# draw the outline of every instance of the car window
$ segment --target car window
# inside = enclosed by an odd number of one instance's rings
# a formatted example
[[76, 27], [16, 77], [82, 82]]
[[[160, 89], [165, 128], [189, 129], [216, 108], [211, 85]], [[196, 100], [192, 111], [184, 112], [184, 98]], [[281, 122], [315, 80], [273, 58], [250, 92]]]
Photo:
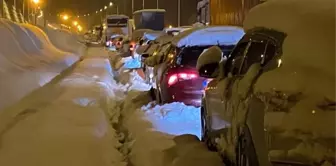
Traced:
[[247, 53], [245, 56], [243, 63], [242, 68], [239, 74], [242, 75], [246, 74], [246, 73], [252, 64], [258, 63], [262, 63], [262, 59], [263, 60], [266, 53], [266, 49], [267, 43], [265, 42], [251, 42], [250, 47], [249, 45]]
[[239, 43], [232, 52], [229, 56], [228, 61], [225, 65], [224, 63], [225, 72], [226, 71], [232, 74], [232, 75], [236, 75], [240, 73], [239, 72], [241, 67], [241, 65], [244, 59], [244, 54], [246, 49], [248, 45], [248, 42], [244, 42], [246, 43]]

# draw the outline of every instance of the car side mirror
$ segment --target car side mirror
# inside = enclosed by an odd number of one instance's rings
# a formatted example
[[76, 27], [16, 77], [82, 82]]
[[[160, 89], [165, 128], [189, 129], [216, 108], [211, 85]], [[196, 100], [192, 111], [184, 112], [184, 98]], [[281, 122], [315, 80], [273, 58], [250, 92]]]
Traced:
[[141, 56], [144, 58], [148, 58], [149, 56], [149, 54], [142, 54]]
[[218, 46], [213, 46], [203, 52], [198, 58], [196, 67], [200, 76], [202, 77], [209, 78], [216, 78], [219, 74], [219, 64], [222, 59], [222, 54], [223, 54], [221, 50]]

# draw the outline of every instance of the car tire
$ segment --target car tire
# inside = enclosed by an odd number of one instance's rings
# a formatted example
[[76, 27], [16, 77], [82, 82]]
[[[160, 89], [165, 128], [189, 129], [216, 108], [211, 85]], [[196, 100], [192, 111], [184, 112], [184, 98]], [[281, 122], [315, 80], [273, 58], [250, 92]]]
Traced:
[[205, 143], [209, 150], [213, 151], [217, 151], [217, 149], [213, 139], [210, 134], [209, 130], [207, 126], [208, 125], [206, 119], [206, 110], [204, 106], [202, 106], [200, 112], [201, 110], [200, 116], [201, 114], [201, 141]]
[[236, 160], [237, 166], [251, 166], [251, 165], [255, 166], [259, 166], [258, 157], [257, 159], [256, 151], [254, 146], [252, 137], [249, 129], [247, 125], [242, 128], [242, 132], [240, 132], [240, 134], [238, 138], [238, 144], [236, 147]]

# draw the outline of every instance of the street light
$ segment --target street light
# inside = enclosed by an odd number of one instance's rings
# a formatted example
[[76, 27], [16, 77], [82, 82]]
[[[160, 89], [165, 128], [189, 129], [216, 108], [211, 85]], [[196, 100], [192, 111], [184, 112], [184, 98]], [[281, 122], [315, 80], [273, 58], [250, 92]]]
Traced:
[[39, 4], [40, 2], [40, 0], [33, 0], [31, 1], [35, 4]]
[[98, 11], [95, 12], [98, 13]]
[[110, 1], [109, 6], [113, 6], [113, 3], [111, 2]]
[[73, 23], [74, 26], [77, 26], [78, 24], [77, 20], [76, 22], [75, 20]]
[[62, 19], [66, 21], [67, 20], [69, 19], [69, 16], [65, 14], [65, 15], [62, 16]]
[[107, 6], [104, 6], [104, 10], [108, 9], [107, 8]]
[[102, 10], [104, 9], [100, 9], [100, 12], [104, 11]]
[[77, 26], [78, 30], [78, 31], [82, 31], [82, 27], [79, 25]]

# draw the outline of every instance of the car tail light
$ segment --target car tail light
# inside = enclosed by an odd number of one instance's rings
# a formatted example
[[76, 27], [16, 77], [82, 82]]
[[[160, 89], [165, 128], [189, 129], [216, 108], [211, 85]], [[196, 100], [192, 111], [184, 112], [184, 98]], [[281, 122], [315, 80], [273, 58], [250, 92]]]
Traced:
[[198, 77], [198, 75], [194, 73], [176, 73], [178, 74], [173, 74], [169, 76], [168, 81], [168, 85], [170, 86], [178, 82], [179, 81], [194, 79]]
[[135, 47], [135, 43], [133, 42], [131, 42], [130, 45], [130, 51], [134, 51]]

